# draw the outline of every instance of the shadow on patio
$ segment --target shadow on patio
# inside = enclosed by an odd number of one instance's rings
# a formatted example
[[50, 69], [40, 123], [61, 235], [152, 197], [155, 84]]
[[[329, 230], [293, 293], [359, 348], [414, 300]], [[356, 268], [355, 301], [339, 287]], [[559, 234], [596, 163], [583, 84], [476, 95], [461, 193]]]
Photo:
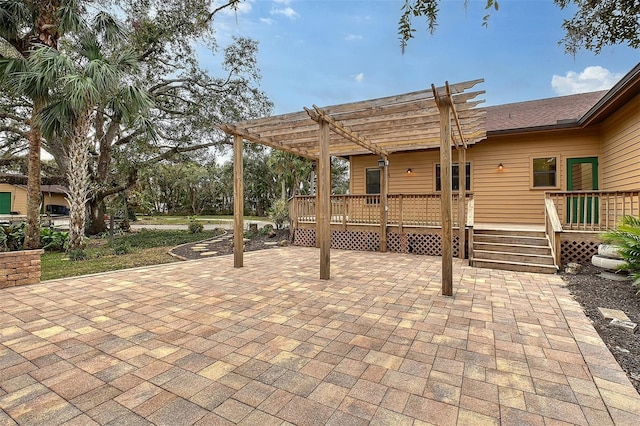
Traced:
[[320, 251], [312, 248], [287, 248], [246, 253], [245, 268], [234, 270], [231, 256], [87, 276], [0, 291], [0, 424], [42, 425], [73, 424], [144, 424], [173, 425], [240, 424], [264, 426], [274, 424], [474, 424], [640, 424], [640, 398], [558, 276], [471, 268], [463, 261], [454, 261], [454, 298], [440, 297], [440, 257], [332, 250], [332, 279], [324, 282], [316, 277]]

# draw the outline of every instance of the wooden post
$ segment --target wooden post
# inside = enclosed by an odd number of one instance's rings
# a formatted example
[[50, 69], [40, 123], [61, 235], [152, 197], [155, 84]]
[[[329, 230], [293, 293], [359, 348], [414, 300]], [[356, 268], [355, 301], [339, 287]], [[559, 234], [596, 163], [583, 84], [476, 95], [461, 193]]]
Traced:
[[451, 155], [451, 103], [449, 98], [444, 96], [436, 98], [440, 114], [440, 156], [441, 188], [441, 209], [442, 243], [442, 294], [445, 296], [453, 296], [452, 281], [452, 267], [453, 263], [452, 254], [452, 179], [451, 172], [452, 168]]
[[458, 149], [459, 175], [459, 190], [458, 211], [459, 233], [459, 258], [464, 260], [465, 256], [466, 240], [465, 234], [466, 220], [466, 190], [467, 192], [466, 183], [466, 149], [462, 144]]
[[243, 138], [238, 135], [234, 135], [234, 159], [233, 157], [234, 165], [234, 267], [238, 268], [243, 266], [244, 232], [244, 224], [243, 220], [244, 206], [243, 168]]
[[382, 157], [385, 165], [380, 168], [380, 178], [381, 176], [380, 188], [380, 252], [387, 252], [387, 230], [388, 208], [388, 161], [387, 157]]
[[330, 219], [330, 164], [329, 141], [329, 126], [326, 122], [321, 120], [319, 123], [319, 158], [317, 164], [317, 209], [316, 237], [320, 250], [320, 279], [330, 279], [330, 248], [331, 242]]

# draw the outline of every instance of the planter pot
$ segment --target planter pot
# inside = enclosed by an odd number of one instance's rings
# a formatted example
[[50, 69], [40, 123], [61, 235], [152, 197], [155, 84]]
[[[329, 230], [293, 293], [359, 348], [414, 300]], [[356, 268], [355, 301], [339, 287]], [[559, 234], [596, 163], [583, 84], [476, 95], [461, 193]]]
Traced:
[[592, 258], [592, 263], [594, 266], [609, 270], [617, 270], [626, 263], [622, 260], [618, 259], [613, 259], [605, 257], [598, 255], [594, 255]]
[[37, 250], [31, 250], [7, 252], [0, 253], [0, 289], [3, 288], [39, 283], [41, 274], [41, 262], [40, 257], [44, 250], [39, 249]]

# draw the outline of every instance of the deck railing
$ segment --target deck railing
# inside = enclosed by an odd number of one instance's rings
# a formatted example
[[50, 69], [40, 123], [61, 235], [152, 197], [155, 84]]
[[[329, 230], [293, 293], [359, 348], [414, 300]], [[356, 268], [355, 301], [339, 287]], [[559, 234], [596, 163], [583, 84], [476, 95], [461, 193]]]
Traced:
[[[440, 199], [440, 193], [433, 193], [429, 194], [388, 194], [388, 204], [387, 225], [392, 226], [435, 227], [441, 226]], [[359, 224], [380, 225], [380, 195], [331, 195], [331, 223], [347, 225]], [[296, 196], [290, 200], [290, 215], [293, 223], [304, 222], [316, 222], [316, 196]], [[452, 194], [453, 227], [458, 227], [459, 223], [458, 216], [458, 194]], [[466, 194], [466, 202], [469, 203], [473, 196], [470, 192]]]
[[628, 215], [638, 216], [640, 212], [640, 190], [632, 190], [628, 191], [570, 191], [546, 192], [546, 199], [551, 200], [555, 208], [562, 227], [564, 231], [604, 231], [614, 229], [618, 224], [623, 216]]

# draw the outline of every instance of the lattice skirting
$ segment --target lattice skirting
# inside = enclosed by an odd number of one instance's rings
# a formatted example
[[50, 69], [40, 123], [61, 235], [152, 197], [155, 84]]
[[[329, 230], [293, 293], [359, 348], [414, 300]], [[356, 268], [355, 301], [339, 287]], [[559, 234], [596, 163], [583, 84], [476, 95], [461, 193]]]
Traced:
[[599, 241], [574, 241], [568, 240], [566, 241], [561, 241], [561, 261], [563, 265], [571, 262], [575, 263], [584, 264], [590, 263], [592, 256], [598, 254], [598, 249]]
[[[387, 246], [390, 252], [409, 253], [424, 255], [437, 256], [442, 256], [442, 238], [440, 234], [409, 234], [389, 233], [387, 237]], [[459, 252], [459, 236], [453, 235], [453, 257], [457, 257]]]
[[[389, 233], [387, 236], [387, 246], [389, 251], [401, 253], [410, 253], [422, 255], [442, 256], [442, 237], [438, 234], [407, 234]], [[380, 250], [380, 235], [376, 232], [354, 231], [341, 231], [333, 230], [332, 235], [331, 248], [340, 249], [362, 251], [376, 251]], [[294, 236], [293, 244], [299, 246], [316, 247], [315, 229], [296, 229]], [[457, 258], [459, 250], [459, 237], [454, 234], [453, 241], [453, 256]]]
[[299, 246], [311, 247], [315, 247], [316, 245], [315, 229], [296, 229], [294, 235], [293, 244]]

